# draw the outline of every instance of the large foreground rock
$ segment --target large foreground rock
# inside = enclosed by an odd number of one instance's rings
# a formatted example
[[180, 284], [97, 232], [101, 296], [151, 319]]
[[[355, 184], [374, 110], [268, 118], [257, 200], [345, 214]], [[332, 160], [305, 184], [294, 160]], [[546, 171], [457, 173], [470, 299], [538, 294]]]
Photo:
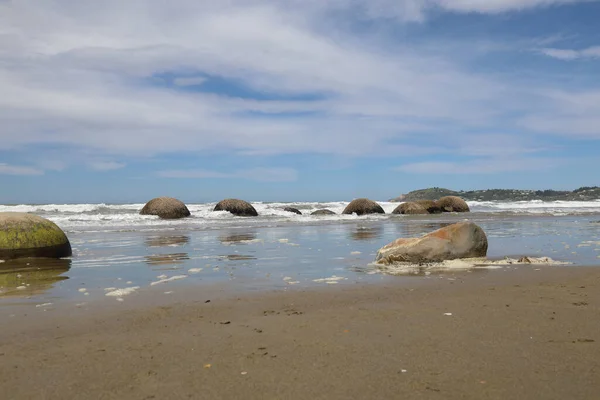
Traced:
[[469, 207], [465, 201], [459, 197], [455, 196], [447, 196], [443, 197], [436, 202], [437, 206], [444, 212], [470, 212]]
[[486, 257], [488, 246], [487, 238], [482, 228], [471, 222], [462, 222], [450, 225], [419, 238], [398, 239], [379, 250], [376, 259], [379, 264], [390, 264], [396, 262], [425, 263], [463, 258]]
[[369, 199], [364, 198], [360, 198], [354, 200], [348, 204], [348, 206], [344, 209], [343, 214], [352, 214], [354, 213], [358, 215], [373, 214], [377, 213], [384, 214], [385, 212], [381, 206], [377, 203]]
[[249, 203], [243, 200], [235, 199], [226, 199], [219, 202], [215, 207], [213, 211], [227, 211], [237, 216], [258, 216], [258, 213], [254, 207]]
[[72, 255], [72, 251], [70, 243], [63, 231], [55, 224], [48, 220], [32, 214], [8, 212], [4, 212], [0, 214], [0, 259], [11, 259], [29, 257], [38, 257], [57, 258], [68, 257]]
[[429, 212], [421, 205], [415, 202], [406, 202], [401, 204], [392, 211], [392, 214], [418, 215], [421, 214], [429, 214]]
[[178, 199], [167, 197], [159, 197], [151, 200], [144, 206], [140, 212], [141, 215], [155, 215], [165, 219], [177, 219], [187, 217], [191, 215], [186, 205]]

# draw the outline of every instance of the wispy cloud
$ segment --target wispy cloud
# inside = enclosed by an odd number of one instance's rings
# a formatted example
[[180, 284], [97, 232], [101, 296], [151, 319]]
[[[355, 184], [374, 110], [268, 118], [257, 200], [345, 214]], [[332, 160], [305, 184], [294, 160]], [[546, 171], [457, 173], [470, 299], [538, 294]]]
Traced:
[[252, 169], [239, 170], [232, 172], [220, 172], [200, 169], [178, 170], [167, 170], [158, 172], [158, 176], [166, 178], [201, 179], [217, 178], [222, 179], [241, 179], [268, 182], [291, 182], [297, 180], [298, 174], [296, 170], [289, 168], [250, 168]]
[[592, 2], [598, 0], [434, 0], [435, 4], [446, 9], [462, 12], [496, 13], [500, 13], [509, 11], [530, 9], [532, 8], [553, 6], [571, 4], [585, 2]]
[[472, 160], [460, 162], [422, 162], [406, 164], [396, 168], [397, 170], [410, 173], [444, 175], [463, 174], [468, 175], [489, 174], [526, 171], [547, 170], [557, 167], [562, 160], [538, 158], [525, 159], [505, 158], [481, 158]]
[[120, 169], [125, 167], [126, 165], [127, 164], [123, 163], [112, 161], [91, 161], [93, 162], [88, 162], [88, 166], [92, 169], [98, 171], [108, 171]]
[[600, 139], [600, 90], [576, 91], [564, 91], [553, 90], [545, 92], [545, 96], [547, 104], [536, 112], [532, 112], [518, 121], [521, 126], [529, 130], [562, 136], [570, 138]]
[[173, 80], [173, 84], [177, 86], [183, 87], [192, 86], [196, 86], [200, 85], [208, 79], [204, 77], [178, 77]]
[[0, 163], [0, 174], [5, 175], [43, 175], [44, 171], [36, 168], [24, 166], [20, 166], [12, 165], [4, 163]]
[[578, 59], [596, 59], [600, 58], [600, 46], [594, 46], [578, 50], [570, 49], [546, 48], [539, 50], [541, 53], [550, 57], [566, 61], [570, 61]]

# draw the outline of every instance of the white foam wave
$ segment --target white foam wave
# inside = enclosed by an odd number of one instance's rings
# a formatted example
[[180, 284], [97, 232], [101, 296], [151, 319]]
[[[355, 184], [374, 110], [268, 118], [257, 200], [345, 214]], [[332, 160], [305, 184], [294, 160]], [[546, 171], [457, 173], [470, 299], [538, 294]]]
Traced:
[[[259, 214], [258, 218], [236, 217], [227, 212], [213, 212], [216, 203], [188, 204], [192, 217], [179, 220], [163, 220], [157, 217], [138, 215], [144, 204], [128, 204], [116, 205], [100, 203], [96, 204], [57, 204], [35, 205], [0, 205], [0, 212], [9, 211], [34, 213], [51, 220], [69, 232], [77, 231], [132, 230], [165, 230], [184, 227], [194, 229], [201, 229], [205, 227], [241, 227], [291, 223], [339, 222], [359, 220], [379, 220], [391, 217], [389, 215], [400, 203], [378, 202], [388, 215], [376, 215], [361, 216], [341, 214], [348, 203], [347, 201], [334, 201], [336, 202], [253, 203]], [[556, 201], [552, 202], [532, 201], [503, 202], [477, 201], [468, 202], [473, 213], [499, 213], [544, 214], [556, 215], [600, 213], [600, 200], [584, 202], [580, 201]], [[330, 209], [336, 215], [313, 216], [309, 214], [319, 209]], [[282, 209], [287, 206], [298, 208], [302, 215], [287, 212]]]
[[600, 212], [600, 200], [590, 201], [557, 201], [545, 202], [537, 199], [533, 201], [499, 202], [493, 201], [473, 201], [467, 202], [473, 212], [489, 212], [508, 211], [518, 213], [526, 213], [539, 214], [539, 213], [560, 215], [568, 213], [591, 213]]

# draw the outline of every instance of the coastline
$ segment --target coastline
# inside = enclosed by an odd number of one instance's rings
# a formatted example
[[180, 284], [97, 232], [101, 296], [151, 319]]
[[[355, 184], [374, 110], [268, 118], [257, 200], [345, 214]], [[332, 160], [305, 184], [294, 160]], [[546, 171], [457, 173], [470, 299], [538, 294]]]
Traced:
[[344, 285], [238, 295], [215, 287], [205, 292], [187, 288], [170, 297], [157, 297], [151, 292], [138, 294], [117, 305], [80, 308], [67, 305], [45, 311], [29, 307], [27, 312], [19, 313], [16, 308], [0, 308], [0, 318], [4, 321], [0, 336], [0, 384], [8, 398], [208, 398], [214, 399], [315, 398], [390, 398], [555, 399], [595, 399], [600, 391], [600, 341], [597, 316], [600, 310], [600, 267], [572, 267], [524, 266], [482, 273], [446, 274], [440, 278], [416, 278], [411, 284], [390, 282]]

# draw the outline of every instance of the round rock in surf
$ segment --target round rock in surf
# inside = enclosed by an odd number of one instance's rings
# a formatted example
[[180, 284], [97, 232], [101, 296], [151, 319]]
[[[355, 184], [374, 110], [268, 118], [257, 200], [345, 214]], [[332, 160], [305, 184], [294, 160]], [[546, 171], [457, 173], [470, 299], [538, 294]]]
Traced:
[[466, 258], [485, 257], [487, 253], [488, 243], [485, 232], [477, 225], [471, 222], [463, 222], [450, 225], [418, 238], [400, 238], [380, 249], [375, 260], [381, 264], [392, 264], [396, 262], [415, 263], [440, 262], [440, 261]]
[[355, 214], [359, 215], [372, 214], [384, 214], [385, 212], [381, 206], [377, 203], [369, 199], [364, 198], [360, 198], [354, 200], [348, 204], [348, 206], [344, 209], [343, 214]]
[[319, 209], [321, 210], [317, 210], [311, 213], [311, 215], [317, 216], [328, 215], [336, 215], [336, 213], [330, 210], [326, 209]]
[[249, 203], [243, 200], [235, 199], [226, 199], [219, 202], [215, 207], [213, 211], [227, 211], [237, 216], [243, 216], [247, 217], [254, 216], [258, 216], [258, 213], [254, 207]]
[[421, 205], [415, 202], [406, 202], [401, 204], [392, 211], [392, 214], [415, 215], [426, 214], [430, 213]]
[[9, 212], [2, 212], [0, 215], [0, 259], [11, 259], [31, 257], [57, 258], [70, 257], [72, 253], [71, 245], [66, 235], [57, 225], [50, 221], [41, 217], [32, 214]]
[[413, 202], [419, 205], [420, 205], [426, 209], [428, 213], [433, 214], [443, 213], [441, 208], [436, 201], [430, 200], [417, 200]]
[[292, 207], [286, 207], [285, 206], [284, 211], [297, 214], [298, 215], [302, 215], [301, 211], [296, 208]]
[[167, 197], [160, 197], [151, 200], [144, 206], [140, 212], [141, 215], [155, 215], [164, 219], [177, 219], [187, 217], [191, 215], [189, 210], [185, 204], [178, 199]]
[[455, 196], [447, 196], [443, 197], [436, 201], [437, 206], [444, 212], [470, 212], [470, 209], [468, 205], [464, 200], [459, 197]]

